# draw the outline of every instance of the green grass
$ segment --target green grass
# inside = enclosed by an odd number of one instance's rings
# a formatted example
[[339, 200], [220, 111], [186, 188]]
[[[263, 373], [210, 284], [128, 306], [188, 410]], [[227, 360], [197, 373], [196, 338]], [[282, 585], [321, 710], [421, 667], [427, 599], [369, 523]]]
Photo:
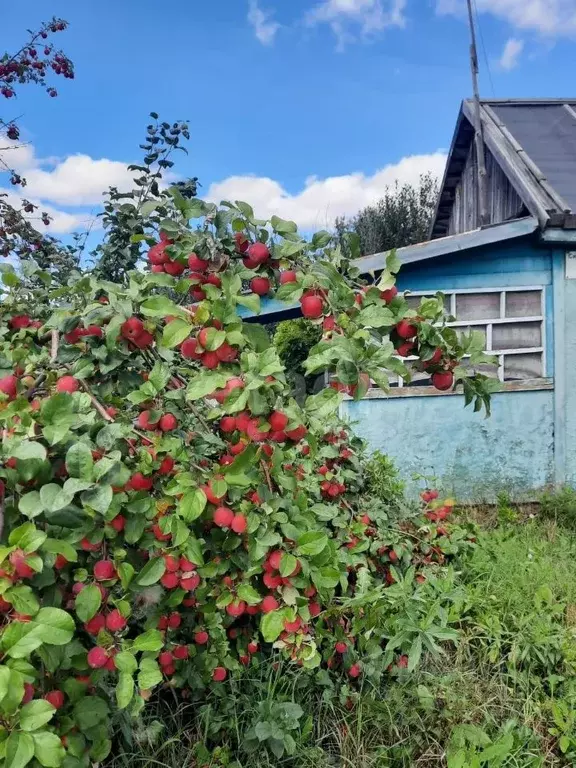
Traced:
[[[231, 682], [199, 708], [165, 699], [146, 711], [146, 720], [137, 727], [132, 746], [117, 749], [109, 768], [198, 768], [224, 766], [231, 768], [376, 768], [508, 766], [522, 768], [576, 765], [576, 726], [563, 720], [561, 708], [572, 713], [576, 708], [576, 540], [571, 531], [555, 521], [570, 519], [556, 511], [542, 519], [504, 523], [480, 532], [476, 549], [458, 567], [462, 601], [455, 608], [462, 636], [459, 645], [447, 647], [446, 655], [435, 658], [425, 657], [415, 673], [387, 680], [378, 691], [364, 689], [351, 709], [290, 667], [249, 669], [241, 682]], [[296, 729], [290, 732], [296, 741], [293, 756], [276, 757], [264, 746], [248, 751], [250, 729], [282, 702], [302, 708]], [[235, 722], [235, 732], [220, 740], [221, 747], [202, 756], [202, 745], [218, 741], [219, 728], [226, 720]], [[558, 750], [558, 736], [564, 736], [565, 757]], [[559, 726], [557, 735], [548, 731]]]

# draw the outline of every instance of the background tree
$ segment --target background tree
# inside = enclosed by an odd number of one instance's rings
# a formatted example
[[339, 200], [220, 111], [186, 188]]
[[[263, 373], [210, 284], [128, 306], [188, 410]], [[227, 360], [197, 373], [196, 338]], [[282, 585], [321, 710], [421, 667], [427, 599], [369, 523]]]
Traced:
[[362, 255], [369, 255], [426, 241], [434, 212], [438, 194], [438, 180], [432, 173], [428, 172], [421, 175], [418, 184], [397, 184], [387, 188], [383, 196], [378, 202], [363, 209], [354, 217], [348, 220], [343, 217], [336, 220], [336, 231], [340, 236], [342, 248], [348, 247], [342, 237], [345, 232], [355, 233], [359, 239], [359, 245]]

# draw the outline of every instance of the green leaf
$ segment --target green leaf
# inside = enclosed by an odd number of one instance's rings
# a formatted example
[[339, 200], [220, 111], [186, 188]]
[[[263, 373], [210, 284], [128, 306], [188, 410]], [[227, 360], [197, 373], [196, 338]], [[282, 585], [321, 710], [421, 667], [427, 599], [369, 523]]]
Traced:
[[77, 562], [78, 556], [76, 549], [69, 543], [61, 539], [54, 539], [48, 538], [42, 545], [41, 550], [55, 554], [60, 554], [64, 556], [68, 562]]
[[359, 324], [365, 327], [381, 328], [384, 327], [392, 327], [395, 323], [395, 318], [392, 312], [384, 306], [373, 304], [362, 309], [357, 318]]
[[153, 558], [143, 567], [134, 580], [134, 584], [138, 586], [150, 586], [158, 582], [164, 574], [166, 569], [164, 558], [158, 557], [157, 558]]
[[178, 513], [186, 523], [190, 523], [197, 519], [202, 513], [206, 507], [207, 501], [205, 494], [201, 489], [197, 488], [184, 494], [178, 505]]
[[113, 490], [111, 485], [103, 484], [97, 486], [93, 489], [83, 492], [81, 498], [82, 504], [102, 514], [105, 514], [111, 505], [113, 497]]
[[121, 672], [131, 674], [136, 671], [138, 665], [135, 656], [131, 653], [127, 651], [123, 651], [114, 656], [116, 668]]
[[117, 441], [123, 438], [126, 432], [126, 428], [122, 424], [116, 423], [111, 423], [103, 427], [98, 433], [96, 437], [96, 443], [98, 447], [108, 451], [113, 449]]
[[297, 566], [298, 561], [292, 554], [288, 553], [283, 553], [280, 564], [280, 575], [283, 577], [288, 577], [293, 573]]
[[157, 393], [165, 388], [171, 377], [171, 371], [169, 367], [165, 362], [157, 361], [154, 366], [148, 377], [148, 383], [154, 387]]
[[42, 731], [31, 734], [34, 744], [34, 755], [40, 764], [46, 768], [58, 768], [63, 763], [66, 756], [66, 752], [59, 737], [55, 734], [47, 731]]
[[9, 544], [18, 546], [27, 554], [34, 552], [43, 544], [47, 537], [46, 533], [36, 528], [32, 522], [26, 522], [16, 528], [10, 533], [9, 540]]
[[173, 316], [183, 318], [187, 318], [188, 314], [179, 306], [168, 298], [161, 296], [155, 296], [147, 299], [140, 305], [140, 310], [143, 315], [151, 317], [158, 317]]
[[76, 478], [69, 478], [64, 482], [63, 490], [67, 493], [75, 494], [90, 488], [95, 484], [89, 480], [84, 480]]
[[67, 470], [70, 477], [86, 480], [91, 480], [94, 462], [90, 448], [84, 443], [76, 443], [70, 447], [67, 452], [65, 461]]
[[303, 534], [298, 540], [298, 554], [302, 555], [313, 556], [317, 555], [322, 552], [328, 543], [328, 537], [326, 534], [319, 531], [310, 531]]
[[390, 273], [394, 274], [398, 273], [402, 265], [402, 263], [400, 259], [397, 255], [396, 249], [391, 249], [393, 250], [389, 251], [386, 257], [386, 268]]
[[252, 206], [245, 202], [241, 201], [235, 201], [236, 206], [247, 219], [251, 222], [254, 220], [254, 212]]
[[20, 497], [18, 507], [19, 511], [26, 517], [32, 519], [39, 515], [43, 512], [42, 504], [40, 499], [40, 495], [38, 491], [32, 491]]
[[46, 448], [38, 442], [32, 441], [24, 441], [15, 447], [11, 452], [12, 457], [22, 460], [33, 459], [46, 460], [47, 456]]
[[306, 400], [305, 407], [310, 415], [319, 420], [323, 421], [337, 411], [342, 400], [342, 396], [332, 388], [327, 388], [314, 395], [310, 395]]
[[111, 739], [107, 738], [104, 734], [104, 731], [101, 727], [99, 734], [100, 734], [98, 739], [94, 741], [90, 750], [90, 756], [93, 762], [97, 764], [105, 760], [110, 754], [112, 747]]
[[262, 599], [262, 596], [251, 585], [247, 584], [243, 584], [238, 587], [237, 594], [239, 599], [244, 601], [250, 605], [256, 605], [260, 603]]
[[137, 637], [134, 641], [132, 647], [133, 651], [159, 651], [164, 645], [162, 634], [158, 629], [150, 629]]
[[24, 768], [34, 756], [34, 742], [30, 734], [16, 731], [13, 731], [8, 738], [6, 744], [5, 760], [4, 764], [5, 768]]
[[55, 707], [47, 701], [41, 699], [34, 700], [23, 706], [20, 711], [19, 722], [20, 729], [28, 732], [37, 730], [47, 723], [51, 720], [56, 711]]
[[204, 565], [203, 551], [201, 542], [191, 536], [186, 543], [185, 555], [193, 563], [198, 566]]
[[260, 630], [265, 641], [271, 643], [277, 640], [284, 628], [284, 614], [279, 611], [273, 611], [263, 616], [260, 623]]
[[74, 621], [71, 616], [62, 609], [50, 607], [43, 607], [28, 625], [32, 628], [30, 635], [37, 637], [44, 643], [50, 645], [64, 645], [71, 641], [75, 628]]
[[10, 602], [16, 611], [24, 615], [34, 616], [38, 611], [40, 607], [39, 603], [31, 587], [27, 586], [20, 586], [7, 589], [2, 596], [6, 601]]
[[254, 293], [249, 294], [237, 294], [236, 299], [237, 304], [247, 307], [249, 310], [255, 314], [259, 314], [261, 306], [260, 296]]
[[83, 587], [80, 593], [76, 596], [74, 605], [76, 614], [81, 621], [85, 623], [91, 620], [97, 614], [102, 602], [102, 597], [99, 587], [94, 584]]
[[325, 248], [329, 244], [332, 239], [332, 235], [326, 231], [322, 230], [315, 233], [312, 238], [311, 245], [314, 250]]
[[158, 663], [153, 659], [147, 658], [143, 658], [140, 663], [140, 670], [138, 676], [138, 685], [141, 690], [149, 690], [163, 681], [162, 675]]
[[171, 349], [181, 344], [186, 339], [189, 337], [191, 331], [191, 327], [190, 323], [182, 319], [173, 320], [165, 326], [162, 337], [162, 346]]
[[217, 389], [223, 388], [226, 384], [228, 377], [224, 374], [213, 372], [203, 372], [193, 378], [187, 388], [186, 395], [186, 400], [197, 400], [208, 395], [213, 393]]
[[4, 665], [0, 665], [0, 701], [2, 701], [8, 692], [10, 684], [11, 671], [10, 668]]
[[104, 700], [96, 696], [90, 696], [82, 699], [74, 706], [74, 718], [80, 730], [85, 731], [99, 724], [107, 719], [109, 712], [108, 706]]
[[297, 225], [294, 221], [284, 220], [275, 215], [271, 217], [271, 224], [273, 228], [277, 233], [282, 234], [291, 234], [297, 232]]
[[135, 571], [134, 567], [130, 563], [124, 562], [119, 565], [118, 569], [118, 573], [120, 580], [122, 588], [126, 590], [130, 584], [133, 578]]
[[[24, 694], [24, 678], [21, 672], [16, 669], [10, 669], [10, 675], [8, 689], [2, 699], [2, 703], [1, 708], [6, 715], [12, 715], [16, 713], [20, 707]], [[10, 631], [11, 627], [9, 627], [4, 631], [3, 642], [6, 636]], [[17, 632], [21, 637], [23, 632]]]
[[133, 697], [135, 685], [132, 675], [128, 673], [122, 672], [119, 676], [118, 682], [116, 686], [116, 698], [118, 709], [124, 709], [129, 705]]
[[312, 572], [312, 579], [315, 585], [319, 589], [331, 589], [337, 586], [340, 580], [340, 572], [335, 568], [330, 566], [326, 566]]
[[206, 334], [206, 344], [205, 348], [210, 351], [213, 351], [219, 348], [225, 342], [226, 338], [226, 332], [215, 328], [208, 328]]
[[74, 495], [66, 491], [60, 486], [54, 483], [50, 483], [41, 487], [40, 494], [40, 498], [43, 509], [49, 512], [55, 512], [60, 510], [71, 504]]
[[235, 475], [241, 473], [246, 469], [256, 464], [257, 462], [256, 457], [258, 449], [256, 445], [250, 443], [239, 455], [235, 457], [234, 461], [230, 464], [223, 467], [223, 472], [225, 476], [229, 475]]

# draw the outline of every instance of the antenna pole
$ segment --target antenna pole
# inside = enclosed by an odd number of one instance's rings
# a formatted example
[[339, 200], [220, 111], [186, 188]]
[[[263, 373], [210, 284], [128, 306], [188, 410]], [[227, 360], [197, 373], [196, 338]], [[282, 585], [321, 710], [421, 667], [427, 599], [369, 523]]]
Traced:
[[486, 181], [486, 170], [482, 124], [480, 112], [480, 102], [478, 82], [478, 74], [479, 70], [478, 63], [475, 27], [472, 6], [472, 0], [467, 0], [467, 5], [471, 38], [470, 53], [470, 62], [472, 78], [475, 124], [475, 143], [477, 159], [478, 203], [478, 213], [480, 226], [486, 226], [489, 222], [487, 210]]

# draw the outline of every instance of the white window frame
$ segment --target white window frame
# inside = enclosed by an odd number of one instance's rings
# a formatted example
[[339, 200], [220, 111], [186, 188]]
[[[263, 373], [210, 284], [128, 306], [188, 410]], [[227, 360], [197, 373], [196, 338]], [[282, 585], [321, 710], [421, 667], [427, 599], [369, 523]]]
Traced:
[[[547, 341], [546, 336], [546, 285], [529, 285], [524, 286], [485, 288], [468, 288], [443, 290], [413, 291], [407, 291], [408, 296], [433, 297], [439, 292], [449, 298], [449, 309], [447, 314], [456, 317], [456, 299], [458, 295], [487, 293], [494, 294], [500, 294], [500, 317], [489, 319], [467, 320], [458, 320], [446, 323], [447, 327], [464, 328], [479, 326], [486, 327], [486, 340], [487, 344], [486, 353], [498, 358], [498, 380], [503, 383], [510, 380], [504, 380], [504, 360], [506, 356], [521, 354], [541, 354], [542, 362], [542, 372], [540, 378], [546, 378], [547, 374], [546, 361]], [[499, 349], [493, 350], [492, 345], [493, 325], [527, 323], [539, 322], [541, 327], [541, 346], [533, 347]], [[525, 292], [540, 291], [541, 299], [541, 311], [538, 316], [505, 317], [506, 301], [506, 293]], [[391, 393], [406, 386], [402, 378], [398, 377], [397, 384], [395, 381]], [[401, 359], [406, 362], [418, 360], [417, 356], [409, 356]], [[428, 380], [413, 386], [431, 387]], [[523, 380], [513, 380], [519, 383]]]

